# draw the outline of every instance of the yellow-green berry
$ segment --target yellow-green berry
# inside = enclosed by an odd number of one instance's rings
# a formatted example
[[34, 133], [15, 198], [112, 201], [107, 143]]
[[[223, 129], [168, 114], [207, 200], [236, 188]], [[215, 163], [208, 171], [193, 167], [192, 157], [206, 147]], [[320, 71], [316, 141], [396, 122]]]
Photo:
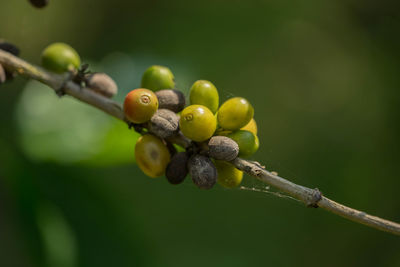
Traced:
[[190, 90], [190, 101], [191, 105], [198, 104], [198, 105], [202, 105], [207, 107], [214, 113], [216, 113], [218, 109], [219, 103], [219, 95], [216, 87], [210, 82], [206, 80], [197, 80], [192, 86]]
[[232, 139], [238, 144], [239, 148], [239, 157], [248, 157], [255, 153], [258, 149], [259, 145], [258, 138], [252, 132], [244, 130], [239, 130], [228, 134], [227, 136]]
[[144, 73], [142, 77], [141, 87], [144, 88], [154, 91], [157, 91], [163, 89], [173, 89], [175, 86], [174, 76], [169, 68], [163, 66], [155, 65], [150, 67], [144, 72]]
[[225, 161], [215, 160], [215, 165], [217, 170], [218, 176], [217, 182], [222, 186], [228, 188], [233, 188], [239, 186], [243, 178], [243, 172], [234, 167], [233, 165]]
[[54, 43], [45, 48], [45, 49], [42, 53], [41, 58], [42, 66], [48, 70], [57, 73], [61, 73], [69, 71], [73, 71], [79, 68], [81, 62], [78, 54], [75, 49], [73, 49], [70, 45], [63, 43]]
[[216, 129], [216, 120], [214, 115], [207, 107], [200, 105], [190, 105], [183, 110], [180, 117], [180, 129], [185, 136], [192, 140], [199, 142], [204, 141], [210, 138], [214, 133]]
[[254, 114], [254, 110], [252, 106], [245, 98], [239, 97], [235, 97], [230, 99], [223, 103], [218, 111], [218, 126], [226, 130], [230, 130], [232, 131], [237, 130], [243, 127], [250, 122]]
[[147, 134], [140, 137], [137, 142], [135, 148], [135, 155], [136, 161], [141, 170], [148, 176], [153, 178], [158, 177], [163, 175], [167, 166], [170, 161], [170, 154], [167, 148], [160, 138], [150, 134]]

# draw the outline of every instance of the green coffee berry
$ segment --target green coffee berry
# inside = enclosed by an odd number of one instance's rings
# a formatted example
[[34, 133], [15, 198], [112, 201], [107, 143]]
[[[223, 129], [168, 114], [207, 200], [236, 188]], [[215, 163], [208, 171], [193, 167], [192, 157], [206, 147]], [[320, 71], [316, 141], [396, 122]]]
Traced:
[[76, 50], [67, 44], [63, 43], [54, 43], [45, 48], [42, 54], [41, 58], [43, 67], [51, 71], [58, 73], [63, 73], [69, 71], [75, 71], [79, 68], [80, 64], [80, 58]]
[[179, 118], [173, 111], [166, 109], [158, 109], [154, 115], [151, 118], [148, 128], [149, 131], [157, 136], [161, 137], [162, 138], [167, 138], [173, 135], [178, 132], [179, 126]]
[[218, 111], [218, 125], [224, 129], [233, 131], [241, 128], [248, 124], [253, 117], [254, 113], [254, 110], [252, 106], [246, 99], [239, 97], [235, 97], [230, 99], [223, 103]]
[[227, 162], [223, 161], [215, 160], [215, 165], [217, 170], [218, 176], [217, 182], [222, 186], [228, 188], [233, 188], [239, 186], [243, 178], [243, 172], [235, 168], [234, 166]]
[[136, 161], [140, 169], [148, 176], [153, 178], [158, 177], [163, 175], [167, 166], [170, 161], [170, 156], [169, 152], [167, 148], [160, 138], [150, 134], [145, 134], [139, 138], [135, 146], [135, 155]]
[[207, 107], [214, 113], [216, 113], [218, 109], [219, 103], [219, 97], [217, 89], [211, 82], [204, 80], [197, 80], [192, 86], [190, 90], [190, 101], [191, 105], [197, 104], [198, 105], [202, 105]]
[[171, 160], [166, 169], [166, 177], [168, 181], [172, 184], [179, 184], [183, 182], [186, 177], [188, 173], [187, 165], [189, 158], [186, 152], [179, 152], [172, 157]]
[[192, 105], [185, 108], [182, 112], [180, 118], [180, 128], [183, 134], [190, 139], [199, 142], [204, 141], [210, 138], [214, 133], [216, 129], [216, 120], [214, 115], [207, 107], [199, 105]]
[[155, 94], [151, 91], [147, 89], [142, 88], [138, 88], [129, 92], [125, 98], [124, 105], [124, 112], [127, 119], [134, 123], [140, 124], [149, 121], [154, 114], [158, 108], [158, 100]]
[[188, 164], [188, 169], [191, 177], [195, 185], [202, 189], [208, 189], [212, 188], [215, 184], [217, 179], [217, 172], [216, 168], [213, 163], [208, 157], [200, 155], [194, 155], [189, 159]]
[[227, 136], [232, 139], [238, 144], [239, 148], [239, 157], [246, 157], [250, 156], [255, 153], [258, 149], [258, 139], [252, 132], [244, 130], [239, 130], [228, 134]]
[[143, 88], [145, 88], [150, 90], [157, 91], [163, 89], [171, 89], [175, 87], [174, 76], [170, 70], [169, 68], [163, 66], [155, 65], [150, 67], [144, 72], [142, 79], [141, 86]]
[[87, 77], [86, 82], [87, 87], [102, 95], [107, 97], [110, 98], [117, 94], [118, 89], [116, 84], [112, 78], [111, 77], [104, 73], [95, 73], [91, 74]]
[[160, 90], [155, 93], [158, 99], [159, 103], [159, 108], [162, 109], [168, 109], [172, 111], [177, 113], [183, 110], [185, 106], [185, 98], [184, 94], [180, 91], [178, 90], [167, 89], [163, 90]]
[[219, 160], [231, 161], [237, 157], [239, 152], [239, 147], [237, 143], [230, 138], [225, 136], [214, 136], [208, 141], [209, 153], [210, 157]]

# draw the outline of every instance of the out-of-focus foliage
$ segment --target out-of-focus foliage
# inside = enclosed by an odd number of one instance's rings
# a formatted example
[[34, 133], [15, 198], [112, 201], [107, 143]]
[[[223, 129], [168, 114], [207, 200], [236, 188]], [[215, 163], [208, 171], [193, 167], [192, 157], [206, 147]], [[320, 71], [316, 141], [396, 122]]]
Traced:
[[[261, 146], [253, 158], [295, 182], [320, 189], [326, 195], [346, 204], [400, 222], [400, 209], [398, 168], [400, 141], [399, 115], [400, 57], [400, 5], [395, 1], [318, 1], [258, 1], [254, 0], [144, 1], [69, 0], [52, 2], [43, 10], [34, 9], [25, 1], [0, 1], [0, 37], [19, 44], [24, 58], [38, 65], [41, 50], [52, 42], [66, 42], [73, 46], [94, 71], [104, 71], [116, 80], [120, 90], [115, 99], [121, 103], [127, 91], [140, 86], [141, 73], [151, 64], [167, 65], [174, 73], [178, 88], [187, 93], [193, 82], [199, 79], [211, 80], [219, 90], [221, 103], [231, 96], [244, 96], [254, 105]], [[0, 88], [0, 266], [51, 266], [65, 264], [80, 266], [353, 266], [400, 266], [398, 238], [345, 220], [320, 210], [308, 209], [294, 201], [260, 192], [217, 188], [210, 191], [200, 191], [188, 181], [179, 186], [172, 186], [164, 179], [149, 179], [132, 163], [135, 134], [124, 125], [94, 109], [67, 97], [59, 99], [42, 85], [19, 78]], [[244, 187], [265, 191], [265, 187], [249, 177], [244, 177]]]
[[29, 158], [35, 161], [48, 161], [62, 163], [86, 163], [100, 165], [116, 163], [133, 163], [132, 148], [138, 135], [126, 130], [127, 126], [94, 108], [67, 97], [60, 100], [56, 99], [53, 91], [38, 82], [29, 82], [24, 90], [17, 108], [17, 121], [20, 132], [20, 143], [23, 150]]

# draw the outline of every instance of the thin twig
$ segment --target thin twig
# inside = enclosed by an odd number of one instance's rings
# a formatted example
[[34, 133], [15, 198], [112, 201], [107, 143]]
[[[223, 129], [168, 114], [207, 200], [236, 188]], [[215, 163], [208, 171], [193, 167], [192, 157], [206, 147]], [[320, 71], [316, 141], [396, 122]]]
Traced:
[[[302, 202], [309, 207], [319, 207], [353, 221], [384, 231], [400, 236], [400, 224], [377, 217], [369, 215], [365, 213], [340, 204], [323, 196], [318, 189], [313, 189], [298, 185], [274, 174], [268, 171], [259, 163], [245, 160], [238, 158], [230, 162], [237, 168], [267, 184], [270, 185]], [[69, 80], [67, 76], [59, 75], [48, 72], [4, 51], [0, 50], [0, 64], [10, 71], [15, 71], [22, 76], [42, 82], [57, 91], [62, 90], [66, 94], [76, 98], [103, 111], [108, 114], [118, 119], [128, 122], [125, 118], [122, 107], [118, 103], [100, 95], [89, 89], [83, 88]], [[187, 148], [191, 142], [180, 133], [168, 140]]]

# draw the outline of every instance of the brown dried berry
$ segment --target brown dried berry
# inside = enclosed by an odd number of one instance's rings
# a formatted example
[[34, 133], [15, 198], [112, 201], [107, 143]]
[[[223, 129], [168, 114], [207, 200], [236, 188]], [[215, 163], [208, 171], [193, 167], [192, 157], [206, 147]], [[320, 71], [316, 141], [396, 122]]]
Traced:
[[166, 90], [161, 90], [156, 92], [157, 97], [159, 101], [159, 108], [173, 110], [171, 111], [177, 112], [175, 113], [182, 111], [185, 106], [185, 98], [184, 94], [180, 91], [179, 90], [165, 89]]
[[49, 0], [29, 0], [32, 5], [37, 8], [42, 8], [46, 6], [48, 4]]
[[208, 144], [209, 148], [209, 155], [213, 158], [218, 160], [222, 160], [229, 161], [235, 159], [238, 155], [239, 151], [239, 147], [237, 143], [235, 141], [228, 137], [222, 136], [215, 136], [210, 139], [210, 140]]
[[180, 152], [176, 154], [175, 154], [172, 158], [166, 169], [166, 177], [168, 181], [172, 184], [179, 184], [183, 182], [186, 177], [188, 173], [187, 164], [189, 158], [186, 152]]
[[179, 126], [179, 117], [173, 112], [167, 109], [158, 109], [151, 119], [148, 128], [150, 132], [162, 138], [166, 138], [171, 136], [175, 134], [178, 130]]
[[118, 89], [116, 84], [112, 78], [106, 74], [104, 73], [96, 73], [89, 75], [86, 81], [88, 87], [93, 90], [100, 94], [110, 98], [115, 95], [117, 94]]
[[2, 65], [0, 63], [0, 84], [4, 83], [6, 80], [6, 74], [4, 69]]
[[194, 155], [189, 159], [188, 164], [188, 169], [191, 177], [193, 181], [199, 188], [204, 189], [208, 189], [212, 188], [215, 184], [217, 180], [217, 172], [216, 168], [211, 159], [205, 156], [199, 155]]

